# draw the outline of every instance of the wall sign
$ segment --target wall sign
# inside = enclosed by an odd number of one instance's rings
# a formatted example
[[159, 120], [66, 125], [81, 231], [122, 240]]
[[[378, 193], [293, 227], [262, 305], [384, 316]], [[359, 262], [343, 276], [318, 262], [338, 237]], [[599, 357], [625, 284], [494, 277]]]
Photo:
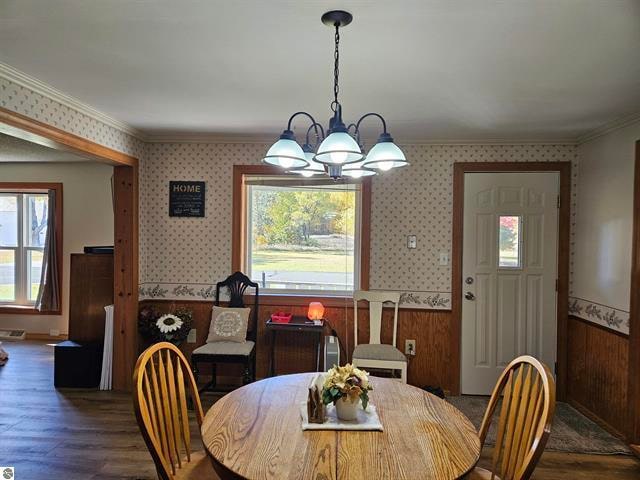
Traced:
[[205, 217], [205, 181], [169, 181], [169, 187], [170, 191], [169, 198], [169, 217]]

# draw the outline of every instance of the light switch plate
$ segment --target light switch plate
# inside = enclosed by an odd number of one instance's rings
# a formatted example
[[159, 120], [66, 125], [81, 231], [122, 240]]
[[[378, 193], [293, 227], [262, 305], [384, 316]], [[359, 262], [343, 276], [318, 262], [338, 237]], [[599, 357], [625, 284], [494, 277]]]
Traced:
[[448, 252], [440, 252], [439, 257], [439, 265], [442, 266], [448, 266], [449, 264], [449, 256]]
[[412, 249], [418, 248], [417, 247], [417, 239], [416, 235], [408, 235], [407, 238], [407, 248]]
[[187, 343], [196, 343], [196, 337], [197, 339], [196, 333], [197, 333], [195, 328], [191, 328], [189, 332], [187, 338]]

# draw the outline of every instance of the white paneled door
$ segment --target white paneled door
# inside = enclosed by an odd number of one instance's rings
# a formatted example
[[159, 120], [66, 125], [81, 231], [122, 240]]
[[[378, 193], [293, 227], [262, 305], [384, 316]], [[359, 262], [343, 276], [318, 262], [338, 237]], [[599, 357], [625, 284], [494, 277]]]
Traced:
[[543, 361], [553, 370], [556, 359], [556, 307], [558, 222], [559, 172], [519, 172], [515, 173], [466, 173], [464, 180], [464, 213], [463, 238], [461, 390], [463, 394], [490, 394], [502, 370], [514, 358], [523, 354], [530, 354]]

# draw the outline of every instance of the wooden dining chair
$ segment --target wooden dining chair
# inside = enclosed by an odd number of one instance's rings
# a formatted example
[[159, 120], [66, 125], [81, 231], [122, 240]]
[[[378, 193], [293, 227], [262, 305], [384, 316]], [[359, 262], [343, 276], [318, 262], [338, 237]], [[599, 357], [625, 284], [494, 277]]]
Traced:
[[479, 436], [483, 447], [496, 408], [501, 400], [496, 440], [491, 459], [491, 471], [477, 467], [466, 477], [472, 480], [525, 480], [529, 479], [543, 451], [549, 436], [555, 409], [556, 386], [553, 376], [546, 365], [531, 356], [520, 356], [509, 364], [501, 375], [493, 391], [481, 425]]
[[[399, 369], [402, 383], [407, 383], [407, 360], [404, 354], [396, 347], [397, 335], [398, 309], [400, 297], [399, 292], [371, 291], [355, 291], [353, 295], [354, 307], [354, 350], [352, 356], [352, 364], [358, 367], [389, 370], [394, 371]], [[369, 344], [358, 344], [358, 301], [367, 301], [369, 309]], [[392, 303], [394, 308], [392, 345], [381, 343], [382, 313], [384, 303]]]
[[154, 461], [159, 478], [163, 480], [179, 480], [209, 478], [214, 479], [218, 478], [210, 461], [204, 451], [192, 452], [187, 402], [187, 389], [190, 394], [198, 425], [202, 424], [203, 412], [195, 381], [189, 365], [181, 351], [171, 343], [162, 342], [153, 345], [141, 354], [135, 366], [133, 378], [133, 396], [135, 415], [143, 437]]

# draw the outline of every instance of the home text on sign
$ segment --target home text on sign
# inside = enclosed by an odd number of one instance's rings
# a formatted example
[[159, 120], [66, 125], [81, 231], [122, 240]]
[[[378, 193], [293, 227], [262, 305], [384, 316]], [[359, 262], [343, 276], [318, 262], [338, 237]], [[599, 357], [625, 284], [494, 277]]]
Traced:
[[169, 215], [172, 217], [204, 217], [205, 213], [205, 182], [201, 181], [169, 181]]

